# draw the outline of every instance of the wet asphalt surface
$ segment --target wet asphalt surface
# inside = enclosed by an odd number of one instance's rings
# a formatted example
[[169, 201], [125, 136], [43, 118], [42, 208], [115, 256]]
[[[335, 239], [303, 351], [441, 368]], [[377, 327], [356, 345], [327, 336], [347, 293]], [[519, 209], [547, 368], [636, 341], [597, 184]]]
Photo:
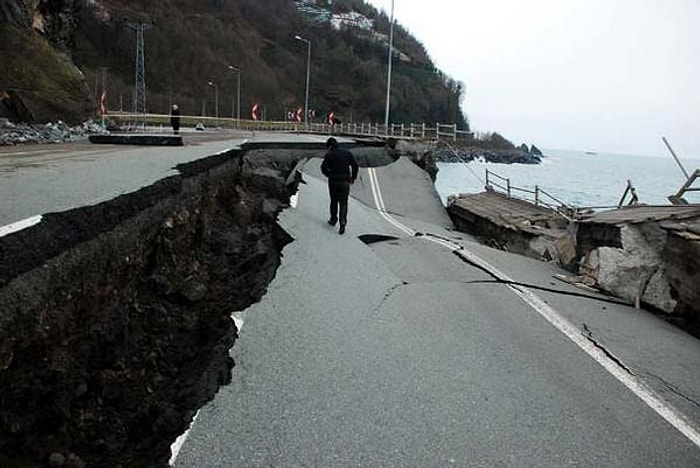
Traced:
[[86, 142], [61, 145], [26, 145], [0, 148], [0, 226], [4, 226], [30, 217], [98, 203], [152, 184], [160, 179], [177, 174], [175, 166], [238, 147], [241, 143], [262, 138], [267, 139], [323, 142], [328, 137], [321, 136], [267, 135], [248, 132], [213, 131], [202, 133], [190, 132], [183, 135], [185, 147], [159, 147], [112, 145], [97, 145]]
[[[327, 224], [327, 192], [315, 159], [305, 166], [297, 207], [284, 211], [279, 222], [296, 240], [285, 248], [283, 262], [264, 299], [241, 314], [243, 327], [232, 353], [236, 363], [232, 381], [201, 411], [176, 460], [176, 467], [331, 466], [484, 466], [542, 466], [700, 467], [700, 450], [502, 284], [435, 243], [407, 235], [378, 214], [367, 169], [353, 187], [347, 234], [341, 236]], [[559, 271], [552, 266], [478, 245], [470, 237], [453, 231], [427, 176], [406, 160], [376, 170], [385, 206], [394, 219], [416, 231], [448, 238], [477, 254], [516, 280], [549, 289], [536, 293], [582, 331], [587, 329], [595, 340], [686, 417], [691, 425], [700, 428], [700, 342], [648, 313], [594, 299], [561, 294], [581, 292], [552, 278]], [[31, 147], [4, 149], [0, 154], [0, 225], [44, 213], [95, 203], [143, 187], [174, 173], [173, 166], [235, 147], [247, 138], [244, 134], [224, 139], [204, 138], [183, 148]], [[388, 239], [367, 245], [358, 238], [365, 235], [384, 235]]]
[[[242, 333], [231, 353], [236, 361], [232, 383], [201, 411], [176, 461], [176, 467], [335, 466], [425, 467], [460, 466], [548, 466], [691, 467], [700, 465], [700, 449], [672, 427], [502, 284], [489, 283], [489, 275], [462, 261], [445, 248], [420, 237], [409, 237], [378, 215], [366, 169], [353, 188], [347, 234], [341, 236], [326, 224], [327, 187], [318, 172], [318, 160], [307, 164], [297, 207], [284, 212], [279, 221], [296, 240], [285, 249], [282, 265], [263, 300], [243, 313]], [[575, 325], [590, 330], [595, 337], [687, 415], [697, 425], [699, 391], [700, 342], [648, 314], [598, 300], [562, 295], [560, 291], [581, 292], [553, 279], [551, 266], [477, 245], [467, 236], [453, 232], [422, 173], [407, 160], [376, 170], [385, 205], [395, 219], [417, 231], [438, 235], [458, 242], [509, 273], [514, 279], [552, 289], [537, 293]], [[358, 238], [364, 235], [388, 236], [388, 240], [367, 245]], [[649, 374], [677, 384], [675, 393]]]

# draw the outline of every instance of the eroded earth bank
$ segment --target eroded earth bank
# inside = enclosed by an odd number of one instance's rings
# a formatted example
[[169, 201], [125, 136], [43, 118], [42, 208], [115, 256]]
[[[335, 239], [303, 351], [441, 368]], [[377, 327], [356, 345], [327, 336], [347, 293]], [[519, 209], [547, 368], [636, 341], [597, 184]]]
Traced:
[[[44, 216], [39, 224], [0, 239], [0, 467], [64, 466], [167, 466], [172, 441], [186, 429], [197, 409], [214, 396], [218, 388], [229, 381], [234, 363], [228, 354], [238, 334], [230, 313], [242, 310], [262, 298], [280, 263], [283, 247], [292, 240], [275, 222], [299, 183], [294, 165], [305, 158], [323, 156], [322, 147], [249, 149], [211, 157], [178, 167], [180, 174], [102, 204]], [[391, 160], [382, 147], [355, 149], [361, 165], [379, 165]]]

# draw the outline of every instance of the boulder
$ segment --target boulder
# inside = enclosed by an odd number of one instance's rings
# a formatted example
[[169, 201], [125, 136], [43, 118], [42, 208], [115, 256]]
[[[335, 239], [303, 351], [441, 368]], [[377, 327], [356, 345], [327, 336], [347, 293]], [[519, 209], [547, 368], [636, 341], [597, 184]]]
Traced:
[[658, 226], [631, 225], [620, 228], [621, 247], [600, 247], [589, 252], [584, 261], [581, 269], [594, 277], [599, 288], [616, 296], [634, 303], [638, 306], [643, 303], [671, 314], [675, 310], [676, 302], [672, 296], [666, 277], [664, 264], [661, 256], [666, 240], [666, 232]]

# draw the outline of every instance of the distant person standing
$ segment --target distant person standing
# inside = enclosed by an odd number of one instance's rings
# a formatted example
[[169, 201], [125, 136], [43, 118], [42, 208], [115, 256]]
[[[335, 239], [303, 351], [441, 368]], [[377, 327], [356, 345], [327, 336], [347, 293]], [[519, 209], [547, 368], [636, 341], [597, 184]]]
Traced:
[[334, 226], [340, 221], [339, 234], [344, 234], [347, 222], [348, 200], [351, 185], [353, 184], [357, 177], [359, 168], [352, 154], [349, 150], [340, 147], [336, 139], [332, 137], [327, 140], [326, 144], [327, 152], [322, 163], [321, 168], [322, 173], [328, 178], [328, 184], [330, 199], [330, 217], [328, 221], [329, 225]]
[[174, 104], [172, 107], [170, 119], [171, 125], [173, 129], [174, 134], [177, 135], [179, 134], [180, 122], [180, 112], [179, 108], [177, 104]]

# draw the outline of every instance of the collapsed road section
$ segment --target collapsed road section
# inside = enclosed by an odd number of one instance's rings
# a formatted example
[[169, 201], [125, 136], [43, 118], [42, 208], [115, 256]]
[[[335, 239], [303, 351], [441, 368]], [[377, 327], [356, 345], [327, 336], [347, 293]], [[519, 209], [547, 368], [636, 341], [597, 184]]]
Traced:
[[167, 466], [172, 441], [187, 428], [194, 414], [230, 377], [233, 363], [228, 353], [238, 335], [230, 314], [259, 300], [277, 271], [283, 247], [292, 240], [276, 223], [277, 214], [285, 208], [298, 183], [293, 166], [302, 158], [324, 154], [320, 146], [303, 150], [231, 151], [176, 167], [180, 173], [140, 190], [94, 206], [45, 215], [40, 223], [0, 239], [0, 467], [64, 466]]

